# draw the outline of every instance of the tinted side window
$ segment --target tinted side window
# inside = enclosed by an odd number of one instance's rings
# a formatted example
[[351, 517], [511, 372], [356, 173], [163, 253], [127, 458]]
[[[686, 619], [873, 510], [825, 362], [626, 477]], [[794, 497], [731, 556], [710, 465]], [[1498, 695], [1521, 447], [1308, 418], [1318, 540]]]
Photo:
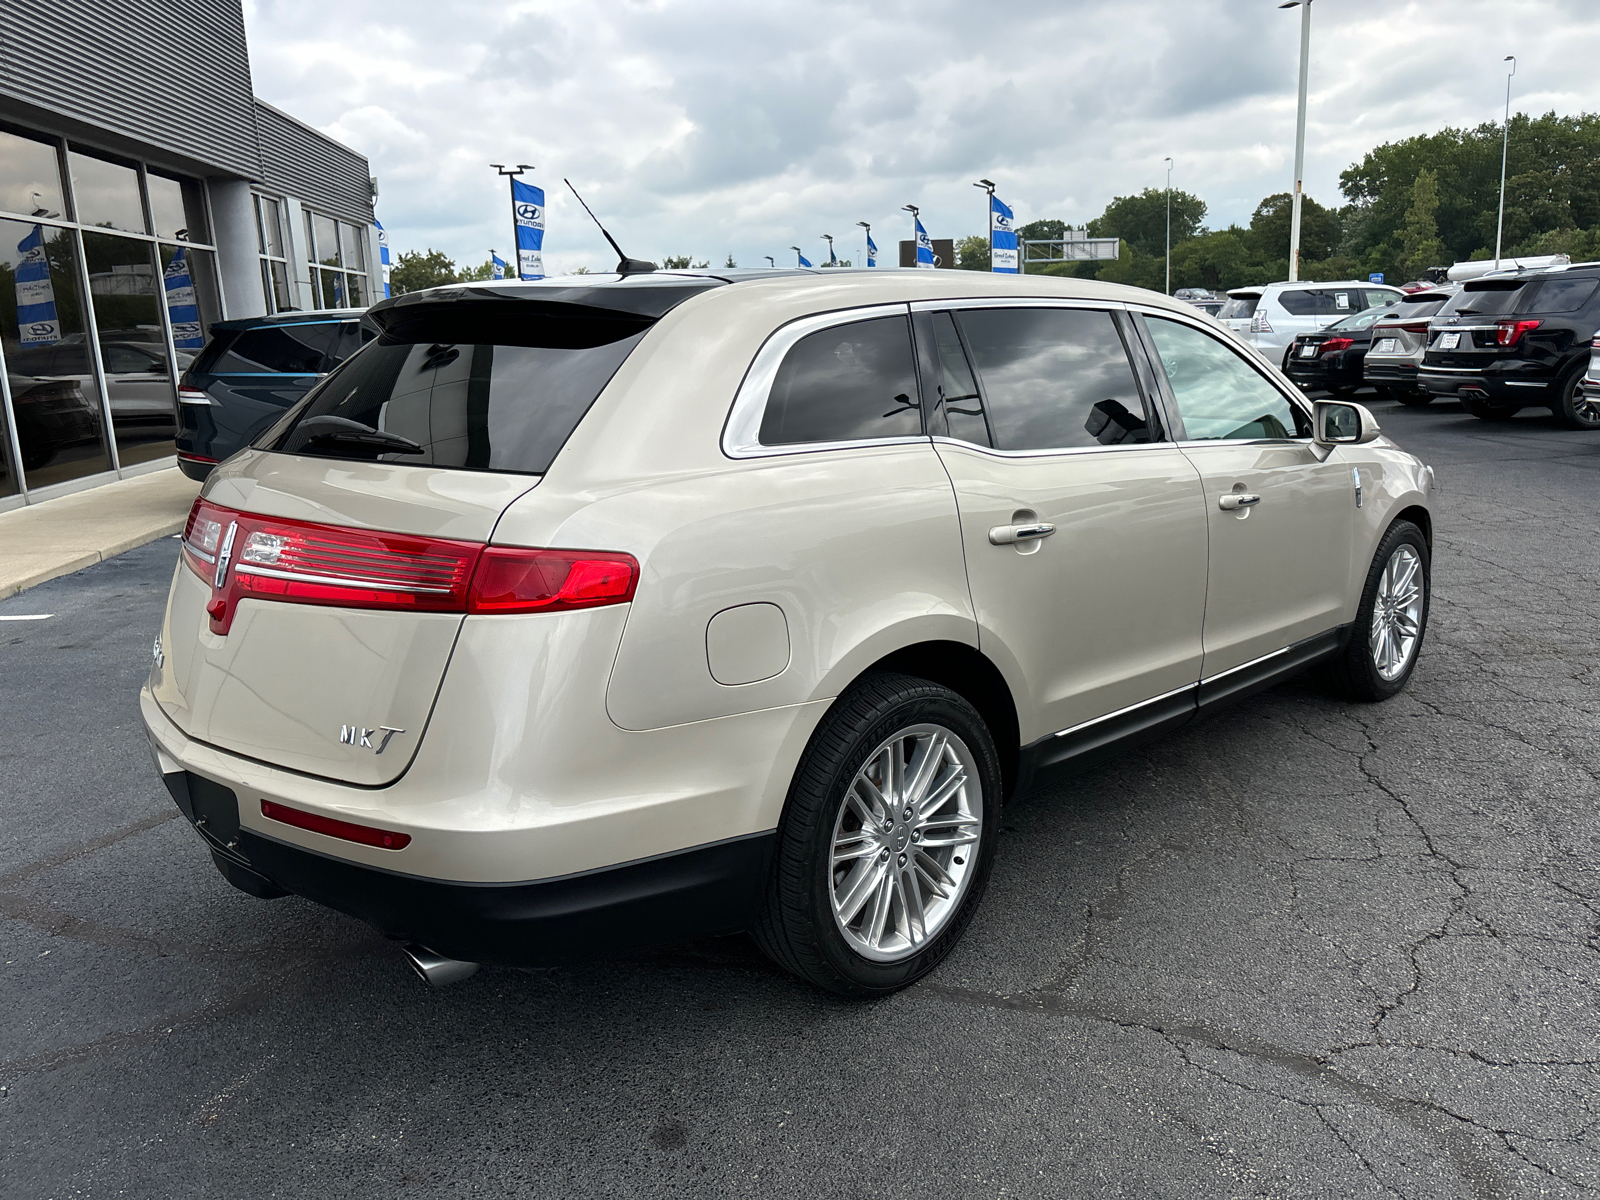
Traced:
[[329, 369], [328, 359], [338, 334], [338, 324], [329, 322], [311, 324], [262, 326], [242, 331], [208, 369], [215, 373], [317, 374]]
[[923, 431], [908, 318], [895, 315], [826, 328], [801, 338], [789, 351], [777, 373], [763, 415], [758, 439], [765, 446], [921, 435]]
[[1301, 316], [1326, 315], [1334, 312], [1331, 299], [1310, 291], [1298, 290], [1279, 293], [1278, 302], [1285, 311], [1292, 315]]
[[940, 367], [939, 386], [950, 437], [987, 446], [992, 445], [980, 395], [951, 314], [942, 311], [933, 315], [932, 324]]
[[1386, 290], [1366, 290], [1364, 307], [1389, 307], [1401, 302], [1401, 298], [1394, 293]]
[[1549, 313], [1571, 312], [1582, 308], [1594, 294], [1600, 281], [1590, 278], [1557, 278], [1544, 280], [1530, 299], [1525, 311]]
[[957, 317], [976, 366], [996, 448], [1008, 450], [1052, 449], [1145, 442], [1151, 438], [1145, 410], [1123, 342], [1109, 312], [1055, 308], [964, 309]]
[[1294, 438], [1310, 435], [1309, 421], [1235, 350], [1203, 332], [1169, 320], [1147, 316], [1147, 324], [1176, 401], [1189, 440]]
[[363, 328], [359, 322], [349, 321], [341, 323], [331, 356], [332, 364], [341, 363], [369, 341], [377, 336], [372, 330]]

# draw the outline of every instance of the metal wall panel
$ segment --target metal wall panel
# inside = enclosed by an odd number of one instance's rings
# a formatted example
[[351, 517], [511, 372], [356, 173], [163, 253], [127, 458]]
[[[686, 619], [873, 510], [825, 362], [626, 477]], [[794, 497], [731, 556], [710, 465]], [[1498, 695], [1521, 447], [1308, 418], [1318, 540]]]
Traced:
[[54, 0], [46, 6], [19, 0], [0, 0], [0, 114], [8, 97], [214, 166], [219, 172], [257, 179], [261, 173], [246, 36], [240, 0]]
[[369, 168], [367, 159], [259, 99], [256, 108], [262, 163], [262, 181], [267, 188], [298, 199], [315, 210], [359, 224], [371, 224], [373, 213]]

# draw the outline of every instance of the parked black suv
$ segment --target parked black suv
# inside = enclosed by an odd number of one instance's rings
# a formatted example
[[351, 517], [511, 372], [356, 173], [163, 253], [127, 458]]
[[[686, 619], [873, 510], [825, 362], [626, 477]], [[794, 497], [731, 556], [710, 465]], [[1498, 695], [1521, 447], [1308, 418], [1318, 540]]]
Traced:
[[1600, 262], [1523, 274], [1491, 276], [1469, 281], [1430, 322], [1429, 343], [1417, 378], [1432, 395], [1457, 396], [1465, 410], [1483, 419], [1505, 419], [1527, 406], [1549, 407], [1561, 424], [1574, 429], [1600, 429], [1600, 407], [1590, 404], [1579, 391], [1593, 338], [1600, 327]]
[[203, 481], [218, 462], [245, 447], [323, 376], [375, 335], [360, 328], [362, 310], [345, 309], [284, 313], [273, 316], [221, 322], [211, 326], [212, 339], [179, 380], [179, 426], [176, 441], [178, 465], [188, 477]]

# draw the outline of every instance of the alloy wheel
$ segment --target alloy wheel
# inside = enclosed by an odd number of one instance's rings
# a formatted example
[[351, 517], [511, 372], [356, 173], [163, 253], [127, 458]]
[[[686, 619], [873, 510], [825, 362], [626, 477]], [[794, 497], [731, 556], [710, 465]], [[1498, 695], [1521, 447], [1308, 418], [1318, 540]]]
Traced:
[[1381, 678], [1391, 682], [1401, 676], [1410, 662], [1420, 638], [1425, 586], [1421, 558], [1414, 547], [1401, 543], [1391, 554], [1381, 574], [1374, 600], [1368, 640], [1373, 666]]
[[869, 756], [848, 787], [835, 822], [829, 861], [831, 905], [836, 925], [854, 951], [873, 962], [897, 962], [918, 953], [942, 930], [959, 908], [976, 863], [983, 824], [982, 786], [975, 758], [965, 742], [951, 730], [939, 724], [917, 724], [896, 732]]

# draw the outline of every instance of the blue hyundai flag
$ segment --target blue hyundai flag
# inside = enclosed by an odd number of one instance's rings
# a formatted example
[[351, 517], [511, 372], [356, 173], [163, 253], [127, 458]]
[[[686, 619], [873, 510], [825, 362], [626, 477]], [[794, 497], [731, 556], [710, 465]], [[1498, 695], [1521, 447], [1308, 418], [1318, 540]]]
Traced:
[[387, 236], [380, 222], [375, 219], [374, 226], [377, 232], [381, 270], [385, 299], [391, 296], [390, 284], [391, 264], [389, 246]]
[[504, 280], [506, 276], [507, 263], [491, 250], [492, 279], [497, 280]]
[[808, 268], [812, 267], [813, 265], [801, 252], [797, 250], [798, 266]]
[[1014, 229], [1014, 215], [1011, 209], [991, 193], [991, 257], [992, 271], [1000, 273], [1019, 273], [1019, 253], [1018, 236]]
[[196, 350], [203, 348], [205, 343], [188, 260], [186, 247], [179, 246], [164, 271], [164, 287], [175, 349]]
[[41, 227], [36, 224], [31, 232], [16, 245], [22, 257], [15, 270], [17, 317], [21, 345], [50, 345], [60, 340], [61, 332]]
[[916, 243], [916, 267], [932, 269], [935, 265], [931, 240], [920, 220], [920, 216], [914, 216]]
[[545, 225], [545, 194], [540, 188], [513, 178], [511, 185], [517, 240], [518, 271], [520, 280], [535, 280], [544, 278], [542, 262], [542, 242]]
[[838, 261], [831, 241], [829, 244], [829, 260], [827, 265], [831, 267], [837, 267]]
[[875, 267], [878, 248], [868, 231], [866, 238], [866, 263], [867, 267]]

